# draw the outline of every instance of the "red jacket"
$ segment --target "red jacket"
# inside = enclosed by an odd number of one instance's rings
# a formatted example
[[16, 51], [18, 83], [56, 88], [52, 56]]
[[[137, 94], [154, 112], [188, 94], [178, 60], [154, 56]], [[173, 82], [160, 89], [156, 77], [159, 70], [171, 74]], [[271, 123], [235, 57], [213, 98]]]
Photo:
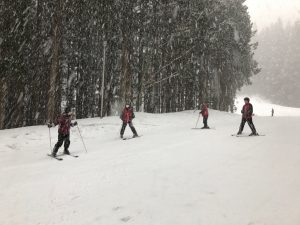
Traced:
[[57, 117], [57, 118], [54, 122], [55, 126], [58, 125], [59, 125], [58, 131], [60, 134], [67, 135], [70, 133], [70, 127], [73, 127], [73, 123], [71, 121], [71, 116], [67, 114], [65, 114], [65, 113], [61, 115]]
[[128, 123], [131, 122], [134, 117], [135, 119], [134, 111], [133, 113], [133, 108], [131, 107], [129, 108], [124, 108], [124, 111], [123, 109], [121, 116], [120, 114], [120, 118], [124, 123]]
[[242, 117], [245, 119], [249, 119], [252, 118], [253, 112], [253, 107], [251, 103], [246, 103], [243, 107], [241, 113], [242, 113]]
[[203, 104], [200, 112], [204, 118], [208, 118], [209, 113], [208, 112], [208, 108], [206, 104]]

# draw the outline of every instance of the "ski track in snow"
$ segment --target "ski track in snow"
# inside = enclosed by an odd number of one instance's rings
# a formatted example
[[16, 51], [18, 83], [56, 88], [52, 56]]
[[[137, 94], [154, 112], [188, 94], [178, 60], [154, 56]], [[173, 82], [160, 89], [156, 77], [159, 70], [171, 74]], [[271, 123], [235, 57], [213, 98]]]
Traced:
[[[72, 129], [70, 151], [80, 158], [64, 157], [63, 161], [52, 160], [46, 154], [50, 152], [48, 129], [45, 125], [0, 131], [0, 225], [120, 225], [124, 224], [145, 225], [300, 225], [300, 219], [300, 151], [299, 131], [300, 117], [255, 117], [254, 122], [259, 133], [267, 135], [263, 137], [236, 138], [231, 136], [239, 127], [240, 115], [219, 112], [210, 110], [209, 124], [217, 130], [193, 130], [199, 113], [191, 111], [158, 115], [137, 113], [134, 124], [142, 137], [125, 141], [119, 139], [119, 131], [121, 124], [117, 117], [78, 120], [88, 151], [86, 155], [76, 127]], [[57, 129], [51, 129], [52, 147], [57, 140]], [[130, 138], [131, 132], [127, 126], [125, 136]], [[251, 130], [245, 125], [245, 134]], [[200, 119], [198, 127], [203, 126]]]

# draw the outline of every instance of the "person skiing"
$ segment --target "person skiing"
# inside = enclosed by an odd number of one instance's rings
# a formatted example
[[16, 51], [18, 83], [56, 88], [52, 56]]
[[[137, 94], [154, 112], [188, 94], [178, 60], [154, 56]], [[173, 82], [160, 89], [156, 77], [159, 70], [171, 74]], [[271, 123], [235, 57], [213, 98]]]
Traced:
[[127, 125], [128, 124], [131, 129], [133, 133], [133, 138], [138, 137], [138, 135], [134, 126], [133, 125], [132, 121], [135, 117], [135, 115], [133, 111], [133, 109], [130, 104], [126, 104], [125, 107], [122, 112], [120, 116], [120, 118], [123, 122], [120, 133], [120, 136], [122, 139]]
[[198, 113], [202, 115], [203, 119], [203, 122], [204, 126], [200, 129], [209, 129], [209, 126], [207, 124], [209, 114], [208, 111], [208, 107], [206, 103], [203, 103], [201, 107], [201, 111]]
[[250, 135], [250, 136], [254, 136], [258, 135], [258, 134], [252, 120], [253, 112], [253, 107], [251, 103], [250, 104], [250, 99], [247, 97], [245, 97], [244, 100], [245, 103], [241, 111], [242, 115], [242, 119], [239, 130], [237, 134], [238, 135], [242, 134], [244, 127], [245, 123], [247, 122], [252, 132]]
[[272, 108], [271, 113], [272, 118], [274, 115], [274, 108]]
[[63, 114], [62, 114], [56, 118], [56, 120], [52, 123], [49, 122], [48, 125], [49, 128], [54, 127], [57, 125], [59, 125], [58, 132], [58, 140], [53, 149], [51, 156], [56, 157], [56, 155], [59, 149], [63, 144], [64, 142], [64, 154], [66, 154], [70, 155], [69, 149], [70, 143], [70, 128], [76, 126], [78, 123], [76, 121], [73, 123], [71, 122], [72, 116], [72, 112], [70, 112], [70, 108], [68, 107], [66, 107]]

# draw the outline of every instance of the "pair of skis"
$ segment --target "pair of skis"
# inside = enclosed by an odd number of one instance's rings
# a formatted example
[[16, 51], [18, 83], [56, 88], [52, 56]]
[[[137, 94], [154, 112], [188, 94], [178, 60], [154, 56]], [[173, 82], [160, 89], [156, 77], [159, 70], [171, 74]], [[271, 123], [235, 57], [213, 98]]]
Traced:
[[143, 135], [138, 135], [140, 136], [130, 137], [125, 137], [121, 139], [123, 140], [128, 140], [141, 137]]
[[232, 134], [231, 136], [240, 137], [253, 137], [266, 136], [265, 134], [261, 134], [253, 135], [249, 134], [251, 135], [236, 134]]
[[203, 128], [205, 127], [200, 128], [194, 127], [196, 128], [192, 128], [190, 129], [197, 130], [216, 130], [216, 128], [215, 127]]
[[[70, 154], [64, 154], [56, 156], [55, 157], [50, 154], [47, 154], [47, 156], [48, 156], [59, 161], [61, 161], [64, 159], [60, 156], [65, 156], [63, 155], [69, 156], [74, 158], [78, 158], [79, 157], [78, 155]], [[132, 137], [126, 137], [121, 140], [128, 140], [141, 137], [143, 135], [138, 135], [140, 136]]]
[[60, 156], [65, 156], [63, 155], [69, 156], [74, 158], [78, 158], [80, 156], [71, 154], [65, 154], [57, 156], [55, 156], [55, 157], [50, 154], [47, 154], [48, 156], [59, 161], [62, 161], [64, 159]]
[[[253, 135], [249, 134], [251, 135], [241, 134], [231, 134], [231, 136], [240, 137], [254, 137], [263, 136], [267, 136], [265, 134], [261, 134]], [[207, 130], [211, 129], [215, 130], [215, 128], [193, 128], [191, 129], [198, 130]]]

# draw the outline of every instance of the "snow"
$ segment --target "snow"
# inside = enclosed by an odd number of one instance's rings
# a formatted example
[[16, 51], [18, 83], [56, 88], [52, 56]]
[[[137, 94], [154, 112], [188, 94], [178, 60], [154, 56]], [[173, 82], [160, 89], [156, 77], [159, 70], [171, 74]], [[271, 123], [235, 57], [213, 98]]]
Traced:
[[140, 6], [136, 6], [133, 10], [133, 12], [137, 13], [137, 14], [141, 13], [141, 7]]
[[44, 44], [44, 53], [43, 51], [44, 55], [50, 54], [49, 53], [53, 42], [51, 38], [49, 38]]
[[173, 19], [176, 19], [177, 18], [180, 7], [177, 5], [174, 7], [173, 14]]
[[[45, 125], [0, 131], [0, 225], [7, 225], [88, 225], [112, 225], [123, 224], [148, 225], [300, 225], [299, 209], [300, 205], [300, 152], [299, 131], [300, 117], [255, 117], [254, 122], [259, 133], [267, 134], [263, 137], [254, 137], [236, 138], [229, 135], [238, 131], [240, 115], [226, 113], [210, 110], [209, 125], [216, 130], [193, 130], [198, 117], [198, 112], [189, 111], [169, 114], [155, 114], [137, 113], [134, 123], [142, 137], [125, 141], [119, 139], [120, 121], [118, 117], [113, 117], [78, 120], [89, 153], [85, 153], [77, 128], [72, 128], [70, 152], [80, 155], [77, 159], [65, 156], [63, 161], [58, 161], [45, 156], [49, 151], [49, 130]], [[57, 140], [57, 129], [51, 128], [52, 144]], [[130, 129], [126, 128], [126, 136], [131, 136]], [[245, 133], [251, 132], [247, 126]]]
[[234, 38], [237, 43], [239, 43], [240, 39], [240, 35], [237, 29], [236, 28], [235, 26], [234, 29]]

